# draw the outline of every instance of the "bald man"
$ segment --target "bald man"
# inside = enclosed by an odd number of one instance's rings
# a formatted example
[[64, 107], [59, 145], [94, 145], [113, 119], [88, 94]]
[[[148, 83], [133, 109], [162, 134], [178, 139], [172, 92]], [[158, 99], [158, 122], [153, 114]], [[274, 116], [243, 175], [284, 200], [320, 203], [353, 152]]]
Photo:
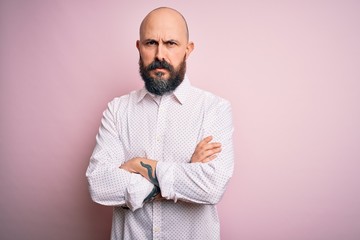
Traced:
[[215, 205], [219, 202], [233, 173], [233, 156], [231, 107], [228, 101], [192, 86], [186, 74], [186, 61], [195, 47], [189, 39], [189, 32], [185, 18], [176, 10], [163, 7], [151, 11], [143, 20], [140, 27], [140, 39], [135, 43], [140, 55], [139, 63], [140, 74], [145, 84], [144, 88], [112, 100], [104, 112], [95, 147], [86, 174], [92, 199], [99, 204], [114, 207], [111, 239], [220, 239], [220, 225]]

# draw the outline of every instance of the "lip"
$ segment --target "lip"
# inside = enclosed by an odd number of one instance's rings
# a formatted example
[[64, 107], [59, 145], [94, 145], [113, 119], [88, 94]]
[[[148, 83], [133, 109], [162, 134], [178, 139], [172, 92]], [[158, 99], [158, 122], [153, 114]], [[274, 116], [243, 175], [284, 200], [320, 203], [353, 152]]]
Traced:
[[157, 68], [152, 71], [159, 72], [166, 72], [167, 70], [163, 68]]
[[163, 77], [168, 75], [168, 71], [166, 69], [160, 68], [156, 68], [158, 69], [154, 69], [151, 74], [153, 76], [151, 77], [159, 78], [163, 78]]

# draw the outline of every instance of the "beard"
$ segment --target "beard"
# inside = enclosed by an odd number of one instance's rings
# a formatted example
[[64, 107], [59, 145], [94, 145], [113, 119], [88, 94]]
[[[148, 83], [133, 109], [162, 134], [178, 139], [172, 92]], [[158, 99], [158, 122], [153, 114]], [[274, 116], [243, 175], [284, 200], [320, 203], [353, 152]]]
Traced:
[[[182, 82], [184, 78], [186, 70], [186, 60], [185, 55], [177, 70], [170, 64], [164, 60], [162, 61], [156, 59], [151, 63], [147, 66], [145, 66], [141, 57], [140, 56], [139, 63], [139, 71], [142, 78], [145, 83], [146, 89], [151, 93], [161, 96], [167, 93], [174, 91]], [[166, 69], [169, 73], [169, 78], [166, 80], [161, 72], [157, 73], [156, 77], [151, 77], [150, 72], [150, 71], [157, 69]]]

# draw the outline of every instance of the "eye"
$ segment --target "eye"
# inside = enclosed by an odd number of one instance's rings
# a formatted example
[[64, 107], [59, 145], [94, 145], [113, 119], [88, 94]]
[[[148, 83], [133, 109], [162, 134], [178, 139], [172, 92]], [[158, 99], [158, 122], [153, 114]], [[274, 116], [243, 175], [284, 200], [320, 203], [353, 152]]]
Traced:
[[157, 41], [153, 40], [149, 40], [148, 42], [147, 40], [145, 44], [149, 46], [152, 46], [157, 45]]
[[167, 41], [166, 44], [170, 46], [174, 46], [178, 44], [174, 41]]

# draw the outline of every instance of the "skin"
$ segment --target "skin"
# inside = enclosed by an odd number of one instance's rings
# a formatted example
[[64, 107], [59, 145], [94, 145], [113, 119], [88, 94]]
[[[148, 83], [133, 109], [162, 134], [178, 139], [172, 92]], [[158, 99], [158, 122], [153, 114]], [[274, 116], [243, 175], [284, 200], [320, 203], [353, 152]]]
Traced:
[[[157, 161], [155, 160], [138, 157], [130, 160], [122, 164], [120, 168], [128, 171], [134, 173], [140, 174], [155, 185], [158, 185], [156, 174], [156, 167]], [[215, 142], [212, 143], [211, 141], [213, 138], [212, 136], [208, 136], [198, 143], [192, 156], [190, 163], [206, 163], [213, 160], [217, 157], [216, 153], [217, 154], [221, 152], [221, 143]], [[150, 166], [153, 171], [148, 171]], [[144, 167], [146, 164], [148, 167]]]
[[[183, 60], [188, 58], [194, 48], [194, 44], [188, 40], [188, 32], [186, 22], [180, 13], [175, 10], [168, 8], [158, 8], [149, 13], [144, 19], [140, 27], [140, 40], [136, 41], [136, 46], [143, 61], [145, 66], [147, 66], [156, 59], [161, 60], [165, 60], [177, 69]], [[157, 161], [155, 160], [138, 157], [129, 160], [120, 166], [120, 168], [130, 172], [140, 174], [159, 188], [156, 175], [156, 169]], [[221, 144], [216, 142], [212, 142], [213, 136], [208, 136], [198, 143], [191, 158], [190, 163], [206, 163], [215, 159], [221, 151]], [[161, 72], [164, 79], [169, 79], [169, 72], [165, 69], [156, 69], [151, 71], [151, 76], [156, 78], [157, 72]], [[161, 199], [161, 195], [154, 190], [146, 199]]]
[[[188, 32], [186, 23], [181, 15], [175, 10], [168, 8], [160, 8], [154, 10], [147, 15], [142, 22], [140, 28], [140, 40], [136, 41], [136, 46], [143, 61], [145, 66], [147, 66], [156, 59], [161, 61], [164, 60], [171, 64], [177, 71], [181, 62], [185, 59], [187, 59], [194, 48], [193, 42], [188, 42]], [[155, 78], [157, 72], [161, 72], [164, 79], [169, 79], [169, 72], [164, 69], [156, 69], [150, 72], [150, 76]]]

